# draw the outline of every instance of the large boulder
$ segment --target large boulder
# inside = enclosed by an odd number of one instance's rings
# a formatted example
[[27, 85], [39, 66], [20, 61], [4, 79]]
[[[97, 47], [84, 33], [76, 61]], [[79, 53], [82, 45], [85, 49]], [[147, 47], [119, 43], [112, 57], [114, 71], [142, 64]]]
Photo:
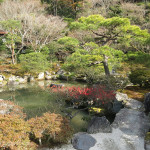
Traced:
[[121, 130], [124, 134], [133, 135], [134, 135], [145, 138], [144, 137], [149, 130], [150, 126], [149, 119], [145, 114], [144, 112], [137, 110], [125, 108], [123, 109], [117, 114], [115, 119], [112, 125], [113, 128], [117, 128]]
[[112, 132], [112, 127], [111, 129], [110, 123], [106, 118], [105, 116], [101, 117], [93, 117], [89, 123], [88, 126], [87, 132], [91, 134], [96, 133], [108, 133]]
[[134, 99], [130, 98], [128, 98], [124, 104], [125, 107], [128, 108], [137, 110], [142, 111], [144, 111], [144, 107], [143, 103]]
[[72, 144], [75, 149], [80, 150], [88, 150], [96, 144], [96, 140], [90, 135], [86, 133], [81, 133], [83, 132], [75, 134], [73, 138], [72, 139]]

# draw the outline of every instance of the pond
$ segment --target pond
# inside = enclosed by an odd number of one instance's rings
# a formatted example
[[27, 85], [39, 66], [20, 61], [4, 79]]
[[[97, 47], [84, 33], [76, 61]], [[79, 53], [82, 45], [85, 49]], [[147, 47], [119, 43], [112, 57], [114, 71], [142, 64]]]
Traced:
[[[61, 111], [65, 106], [63, 105], [55, 99], [50, 91], [49, 85], [52, 83], [59, 84], [65, 84], [63, 85], [67, 87], [70, 86], [87, 86], [77, 82], [71, 82], [53, 81], [35, 81], [37, 82], [32, 82], [24, 84], [16, 85], [8, 85], [0, 89], [0, 99], [9, 100], [13, 101], [16, 104], [23, 107], [24, 109], [24, 111], [27, 115], [27, 119], [38, 116], [40, 116], [44, 113], [48, 111], [50, 112], [59, 113], [63, 115], [65, 114]], [[71, 123], [73, 127], [76, 132], [83, 131], [85, 130], [87, 126], [87, 122], [82, 119], [84, 117], [88, 115], [84, 112], [79, 112], [71, 121]], [[74, 113], [79, 110], [71, 109], [72, 113]]]

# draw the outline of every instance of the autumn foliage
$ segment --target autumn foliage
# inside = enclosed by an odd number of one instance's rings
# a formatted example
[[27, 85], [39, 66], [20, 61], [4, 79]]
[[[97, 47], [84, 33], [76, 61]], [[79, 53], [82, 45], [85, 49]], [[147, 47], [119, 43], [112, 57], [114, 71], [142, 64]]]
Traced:
[[30, 119], [28, 122], [30, 125], [31, 129], [31, 133], [34, 138], [37, 139], [40, 145], [48, 143], [50, 143], [50, 141], [53, 141], [55, 143], [66, 143], [68, 141], [72, 134], [72, 130], [70, 126], [69, 125], [69, 121], [65, 118], [60, 115], [61, 114], [50, 113], [46, 112], [48, 113], [44, 113], [43, 116]]
[[18, 150], [27, 150], [31, 149], [29, 147], [30, 143], [29, 136], [30, 128], [27, 122], [22, 119], [17, 116], [19, 115], [14, 115], [12, 116], [8, 114], [9, 115], [0, 115], [0, 149], [5, 150], [5, 149]]
[[17, 106], [13, 102], [1, 100], [0, 103], [0, 149], [3, 150], [31, 150], [36, 149], [37, 145], [39, 144], [43, 146], [47, 145], [50, 146], [54, 143], [67, 143], [72, 134], [73, 133], [68, 120], [60, 115], [61, 114], [56, 114], [47, 112], [40, 117], [32, 118], [30, 120], [26, 121], [24, 119], [24, 114], [21, 107]]

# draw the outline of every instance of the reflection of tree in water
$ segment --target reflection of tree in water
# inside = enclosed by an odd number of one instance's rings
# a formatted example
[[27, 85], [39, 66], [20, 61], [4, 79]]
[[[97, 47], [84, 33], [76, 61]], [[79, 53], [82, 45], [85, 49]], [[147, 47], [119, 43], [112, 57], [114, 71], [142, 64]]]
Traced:
[[[62, 101], [62, 96], [60, 97], [59, 93], [57, 96], [54, 92], [54, 95], [51, 93], [50, 88], [45, 88], [46, 87], [51, 84], [48, 82], [46, 82], [46, 84], [44, 86], [44, 89], [39, 86], [39, 82], [34, 82], [36, 83], [31, 83], [22, 85], [18, 85], [14, 87], [10, 87], [10, 86], [2, 92], [0, 92], [0, 99], [9, 100], [13, 101], [16, 104], [24, 108], [24, 113], [28, 114], [26, 119], [28, 119], [36, 116], [40, 116], [44, 113], [50, 111], [48, 112], [55, 113], [59, 113], [63, 115], [67, 115], [62, 111], [66, 107], [65, 104], [66, 104], [65, 101]], [[81, 115], [82, 112], [75, 117], [73, 117], [73, 123], [77, 129], [77, 130], [81, 129], [81, 125], [82, 123], [84, 127], [85, 126], [82, 119], [83, 115]], [[79, 84], [75, 84], [63, 82], [57, 83], [56, 81], [56, 84], [65, 84], [65, 86], [70, 86], [74, 85], [79, 86]], [[78, 110], [75, 110], [70, 112], [72, 112], [71, 116], [72, 115]]]

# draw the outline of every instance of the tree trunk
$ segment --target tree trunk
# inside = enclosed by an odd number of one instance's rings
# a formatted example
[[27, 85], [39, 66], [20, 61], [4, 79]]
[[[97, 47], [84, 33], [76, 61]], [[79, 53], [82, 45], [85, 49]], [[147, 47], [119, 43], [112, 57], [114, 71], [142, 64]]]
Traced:
[[15, 54], [14, 50], [14, 46], [12, 46], [12, 64], [15, 64], [15, 55], [14, 52]]
[[110, 76], [110, 73], [108, 65], [108, 57], [104, 55], [104, 61], [103, 62], [105, 73], [106, 76]]
[[57, 0], [56, 1], [56, 11], [55, 9], [56, 14], [55, 14], [57, 17], [57, 4], [58, 6]]

